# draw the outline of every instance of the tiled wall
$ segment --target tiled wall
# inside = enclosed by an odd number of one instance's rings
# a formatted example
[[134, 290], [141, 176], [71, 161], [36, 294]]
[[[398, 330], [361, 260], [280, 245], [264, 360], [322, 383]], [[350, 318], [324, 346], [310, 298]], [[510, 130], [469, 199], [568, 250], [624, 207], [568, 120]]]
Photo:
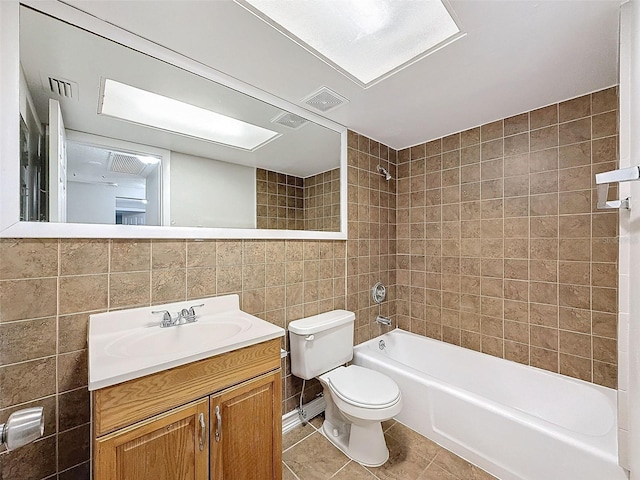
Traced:
[[397, 241], [397, 303], [398, 323], [414, 332], [494, 355], [612, 387], [616, 387], [617, 356], [616, 334], [617, 291], [618, 213], [595, 209], [594, 173], [617, 168], [617, 90], [613, 88], [484, 125], [398, 152]]
[[340, 232], [340, 168], [303, 178], [256, 168], [256, 224], [258, 228], [270, 228], [292, 230], [314, 230], [322, 232]]
[[340, 169], [338, 168], [332, 170], [308, 177], [304, 179], [304, 226], [305, 230], [325, 231], [340, 231]]
[[[376, 315], [395, 316], [395, 256], [396, 250], [395, 231], [396, 151], [386, 146], [350, 131], [348, 137], [348, 230], [347, 253], [347, 309], [356, 312], [355, 343], [360, 343], [380, 334], [382, 327], [375, 323]], [[371, 289], [378, 280], [387, 286], [387, 300], [380, 305], [375, 304], [371, 297]], [[395, 179], [388, 181], [375, 170], [378, 164], [387, 169]]]
[[257, 228], [300, 230], [331, 231], [340, 231], [340, 168], [332, 170], [305, 178], [293, 176], [261, 169], [256, 169]]
[[256, 186], [257, 228], [266, 229], [277, 229], [300, 230], [305, 229], [304, 192], [304, 179], [302, 178], [257, 168], [256, 173]]
[[[88, 479], [89, 439], [89, 394], [87, 390], [87, 365], [86, 332], [89, 313], [232, 293], [239, 293], [244, 310], [283, 327], [291, 320], [345, 306], [346, 241], [180, 241], [5, 239], [0, 242], [0, 423], [15, 409], [35, 405], [45, 406], [46, 425], [44, 438], [12, 452], [0, 452], [0, 477], [4, 480], [34, 480], [59, 476], [59, 480]], [[290, 375], [289, 362], [283, 361], [283, 412], [291, 411], [297, 402], [301, 381]], [[318, 387], [311, 386], [309, 394], [317, 393]]]

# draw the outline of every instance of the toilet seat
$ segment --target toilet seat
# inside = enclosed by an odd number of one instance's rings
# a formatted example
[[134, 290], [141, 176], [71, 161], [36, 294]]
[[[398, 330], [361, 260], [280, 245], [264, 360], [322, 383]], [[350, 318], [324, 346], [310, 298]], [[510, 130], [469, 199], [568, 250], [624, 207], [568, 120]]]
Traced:
[[353, 406], [366, 409], [386, 409], [400, 402], [401, 394], [398, 386], [391, 378], [379, 372], [355, 365], [347, 367], [339, 367], [323, 375], [332, 392], [343, 401]]

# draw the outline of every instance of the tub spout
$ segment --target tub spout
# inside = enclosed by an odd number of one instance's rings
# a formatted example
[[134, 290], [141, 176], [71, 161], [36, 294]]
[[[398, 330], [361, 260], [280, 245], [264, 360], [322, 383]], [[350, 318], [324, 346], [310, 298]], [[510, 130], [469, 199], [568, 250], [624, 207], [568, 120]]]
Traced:
[[376, 323], [387, 326], [391, 326], [392, 324], [392, 322], [390, 318], [379, 315], [376, 319]]

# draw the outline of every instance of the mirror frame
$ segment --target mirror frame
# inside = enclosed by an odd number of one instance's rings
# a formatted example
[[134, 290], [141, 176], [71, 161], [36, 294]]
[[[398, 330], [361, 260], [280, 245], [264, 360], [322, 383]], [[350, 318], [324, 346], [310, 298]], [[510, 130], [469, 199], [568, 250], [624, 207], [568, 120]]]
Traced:
[[[0, 183], [0, 238], [109, 238], [234, 239], [290, 239], [347, 240], [347, 131], [345, 127], [202, 64], [56, 0], [1, 0], [0, 5], [0, 60], [2, 67], [0, 71]], [[20, 196], [19, 181], [19, 136], [20, 126], [19, 103], [19, 9], [21, 3], [26, 6], [182, 69], [308, 119], [341, 135], [340, 176], [340, 232], [331, 232], [296, 230], [213, 228], [158, 226], [138, 226], [68, 223], [28, 222], [19, 221]]]

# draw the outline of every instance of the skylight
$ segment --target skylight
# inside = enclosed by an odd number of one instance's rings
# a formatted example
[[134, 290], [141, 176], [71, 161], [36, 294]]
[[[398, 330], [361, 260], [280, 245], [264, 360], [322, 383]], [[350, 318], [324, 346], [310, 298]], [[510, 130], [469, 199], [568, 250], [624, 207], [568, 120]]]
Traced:
[[362, 86], [367, 88], [464, 35], [441, 0], [420, 1], [378, 0], [299, 0], [294, 1], [280, 0], [235, 0], [241, 5], [330, 65]]
[[105, 78], [99, 113], [131, 122], [191, 137], [251, 151], [256, 149], [279, 136], [279, 133], [205, 109], [109, 79]]

